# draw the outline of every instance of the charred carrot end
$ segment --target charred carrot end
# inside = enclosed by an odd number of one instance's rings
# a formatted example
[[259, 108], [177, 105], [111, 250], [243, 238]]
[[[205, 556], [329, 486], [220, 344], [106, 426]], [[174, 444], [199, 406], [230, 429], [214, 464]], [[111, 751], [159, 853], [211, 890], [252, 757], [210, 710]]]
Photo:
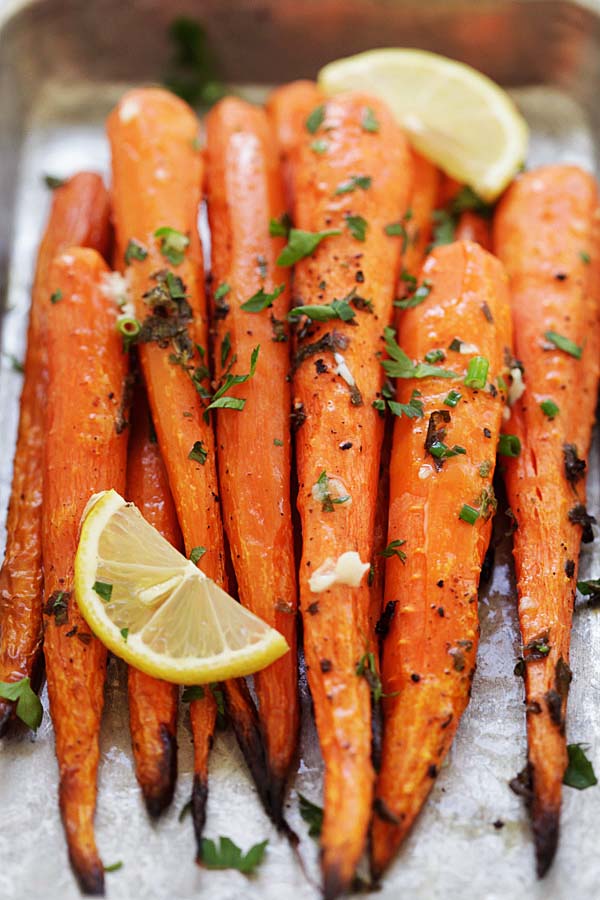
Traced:
[[[314, 124], [318, 119], [319, 111], [325, 98], [314, 81], [300, 80], [278, 88], [271, 93], [267, 102], [267, 112], [278, 143], [286, 201], [290, 212], [293, 208], [294, 201], [293, 166], [294, 153], [305, 136], [317, 131]], [[312, 143], [313, 153], [321, 154], [327, 151], [327, 142], [315, 134]]]
[[206, 805], [208, 797], [208, 766], [209, 756], [212, 745], [217, 713], [217, 706], [215, 695], [220, 703], [222, 695], [219, 688], [211, 689], [204, 688], [204, 697], [191, 703], [190, 708], [190, 713], [194, 742], [194, 776], [191, 800], [191, 809], [198, 856], [201, 851], [201, 844], [206, 818]]
[[111, 488], [125, 491], [126, 431], [122, 426], [123, 397], [127, 363], [115, 325], [115, 307], [103, 292], [102, 278], [109, 272], [97, 252], [73, 247], [54, 259], [48, 274], [48, 381], [43, 488], [44, 492], [42, 531], [45, 586], [45, 634], [44, 649], [51, 712], [53, 720], [60, 777], [60, 805], [71, 861], [83, 891], [97, 894], [103, 891], [103, 868], [95, 844], [93, 824], [97, 790], [96, 781], [99, 753], [98, 738], [103, 702], [106, 650], [90, 633], [73, 597], [73, 568], [82, 514], [91, 494]]
[[[508, 368], [506, 358], [512, 339], [507, 277], [497, 260], [474, 243], [456, 243], [436, 249], [426, 260], [421, 274], [430, 284], [430, 294], [418, 305], [403, 312], [396, 345], [388, 334], [387, 344], [390, 360], [382, 364], [392, 378], [397, 370], [398, 345], [409, 360], [433, 360], [422, 378], [398, 377], [397, 400], [405, 405], [418, 399], [418, 416], [396, 418], [390, 468], [390, 503], [385, 598], [392, 606], [384, 629], [382, 674], [384, 736], [381, 766], [376, 785], [370, 859], [374, 876], [379, 878], [412, 826], [435, 781], [469, 699], [478, 639], [477, 590], [496, 505], [492, 482], [507, 387]], [[474, 380], [474, 372], [482, 366], [481, 379]], [[436, 311], [436, 324], [432, 326], [431, 311]]]
[[[0, 573], [0, 681], [11, 682], [29, 676], [35, 688], [42, 675], [41, 639], [42, 573], [41, 550], [41, 529], [42, 465], [47, 378], [47, 361], [45, 326], [48, 303], [48, 270], [55, 254], [71, 245], [90, 246], [105, 255], [109, 238], [109, 200], [101, 176], [82, 171], [55, 190], [46, 230], [39, 249], [32, 296], [19, 425], [7, 522], [7, 538], [4, 561]], [[13, 715], [14, 704], [0, 698], [0, 737], [6, 733]]]
[[494, 248], [505, 265], [511, 281], [512, 312], [515, 325], [515, 354], [525, 368], [524, 391], [512, 407], [506, 430], [521, 439], [521, 454], [506, 461], [505, 479], [509, 504], [516, 513], [518, 528], [513, 537], [525, 674], [528, 743], [529, 805], [535, 841], [538, 875], [547, 873], [557, 848], [563, 774], [567, 764], [565, 721], [570, 675], [568, 662], [577, 566], [581, 542], [592, 538], [585, 506], [585, 469], [596, 405], [600, 362], [600, 225], [597, 184], [592, 176], [573, 165], [544, 166], [518, 178], [501, 199], [494, 221]]
[[[173, 796], [177, 773], [177, 746], [176, 737], [178, 688], [130, 668], [128, 675], [128, 687], [131, 733], [136, 773], [150, 817], [158, 817], [169, 805]], [[138, 508], [144, 517], [176, 548], [181, 549], [182, 539], [175, 509], [144, 391], [140, 388], [134, 396], [127, 468], [127, 496]]]
[[[208, 117], [206, 159], [214, 289], [213, 313], [217, 348], [228, 346], [247, 371], [257, 344], [261, 347], [253, 377], [243, 385], [244, 411], [235, 412], [226, 408], [218, 413], [218, 426], [221, 502], [241, 602], [281, 632], [290, 645], [290, 653], [254, 677], [271, 783], [272, 818], [281, 821], [285, 781], [296, 746], [299, 718], [295, 645], [297, 595], [290, 490], [291, 462], [289, 360], [286, 319], [289, 308], [289, 270], [276, 266], [286, 238], [270, 234], [272, 222], [282, 225], [285, 208], [276, 147], [265, 111], [235, 98], [228, 98], [213, 108]], [[278, 555], [255, 552], [258, 546], [278, 547]], [[229, 363], [221, 356], [221, 374]], [[256, 422], [266, 423], [257, 433]], [[245, 449], [252, 445], [253, 452], [249, 457]]]

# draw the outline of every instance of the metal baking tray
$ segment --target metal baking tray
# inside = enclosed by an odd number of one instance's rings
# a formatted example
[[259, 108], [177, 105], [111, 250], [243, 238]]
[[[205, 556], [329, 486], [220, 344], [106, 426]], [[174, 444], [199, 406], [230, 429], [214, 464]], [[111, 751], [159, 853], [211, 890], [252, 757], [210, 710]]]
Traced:
[[[267, 85], [313, 75], [329, 59], [377, 46], [416, 46], [467, 61], [509, 87], [533, 129], [529, 164], [568, 160], [597, 171], [600, 141], [600, 3], [488, 0], [302, 0], [189, 0], [185, 2], [86, 0], [0, 0], [0, 300], [3, 353], [23, 357], [30, 287], [36, 248], [49, 200], [42, 173], [65, 175], [84, 167], [108, 172], [108, 150], [102, 128], [105, 115], [127, 85], [160, 81], [169, 63], [168, 25], [183, 14], [204, 24], [225, 80], [259, 97]], [[404, 896], [416, 900], [457, 897], [463, 900], [533, 900], [600, 896], [600, 863], [597, 852], [600, 787], [581, 793], [565, 788], [561, 843], [553, 870], [541, 884], [535, 880], [532, 843], [525, 811], [507, 784], [525, 762], [525, 720], [521, 681], [512, 674], [519, 643], [509, 551], [499, 547], [491, 581], [481, 590], [481, 643], [471, 703], [425, 809], [377, 895], [383, 900]], [[179, 781], [173, 807], [156, 826], [148, 822], [133, 773], [122, 667], [113, 660], [109, 668], [99, 784], [97, 839], [105, 864], [123, 860], [123, 868], [106, 878], [110, 900], [187, 900], [208, 895], [214, 900], [315, 900], [318, 896], [318, 851], [299, 816], [295, 788], [290, 791], [287, 815], [300, 836], [306, 875], [286, 842], [275, 833], [262, 811], [232, 735], [219, 734], [212, 755], [206, 836], [228, 835], [242, 847], [269, 838], [267, 856], [257, 875], [250, 879], [236, 872], [206, 872], [193, 864], [194, 843], [190, 821], [178, 822], [178, 814], [190, 795], [192, 772], [191, 734], [183, 712], [179, 732]], [[79, 894], [68, 866], [57, 802], [57, 776], [51, 724], [47, 715], [35, 738], [25, 733], [0, 746], [0, 896], [6, 900], [77, 898]], [[573, 681], [567, 726], [569, 742], [588, 742], [591, 757], [600, 771], [600, 620], [596, 611], [584, 607], [575, 614], [572, 654]], [[3, 354], [0, 371], [0, 509], [3, 517], [8, 500], [21, 379]], [[295, 787], [319, 803], [322, 766], [305, 688], [304, 719]], [[598, 517], [600, 505], [600, 442], [597, 434], [590, 465], [589, 506]], [[600, 541], [585, 548], [581, 577], [600, 574]]]

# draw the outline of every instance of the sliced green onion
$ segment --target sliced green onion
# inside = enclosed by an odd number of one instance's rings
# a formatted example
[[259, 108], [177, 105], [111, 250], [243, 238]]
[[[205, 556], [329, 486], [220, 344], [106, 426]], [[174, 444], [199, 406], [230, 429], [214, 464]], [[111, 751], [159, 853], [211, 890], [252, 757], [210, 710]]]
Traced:
[[118, 318], [116, 324], [117, 331], [121, 334], [123, 341], [123, 351], [126, 352], [129, 350], [131, 344], [136, 340], [139, 335], [141, 330], [141, 326], [138, 320], [134, 317], [125, 315]]
[[518, 457], [521, 451], [521, 443], [518, 436], [510, 434], [501, 434], [499, 438], [497, 450], [500, 455], [514, 458]]
[[458, 403], [462, 396], [459, 391], [455, 390], [451, 390], [448, 394], [443, 402], [446, 405], [453, 408], [457, 406]]
[[445, 360], [445, 352], [441, 349], [434, 349], [426, 353], [424, 358], [427, 363], [433, 364], [437, 362]]
[[583, 349], [568, 338], [553, 331], [548, 331], [544, 333], [544, 337], [553, 344], [557, 348], [567, 353], [577, 359], [581, 359]]
[[467, 373], [464, 380], [464, 384], [468, 387], [476, 389], [482, 389], [485, 387], [489, 368], [489, 362], [487, 358], [480, 356], [474, 356], [469, 363]]
[[460, 519], [472, 525], [476, 522], [479, 517], [480, 513], [477, 509], [467, 504], [463, 504], [459, 514], [459, 519]]
[[549, 399], [544, 401], [540, 403], [540, 407], [542, 411], [548, 418], [552, 420], [558, 415], [559, 411], [559, 407], [554, 401]]

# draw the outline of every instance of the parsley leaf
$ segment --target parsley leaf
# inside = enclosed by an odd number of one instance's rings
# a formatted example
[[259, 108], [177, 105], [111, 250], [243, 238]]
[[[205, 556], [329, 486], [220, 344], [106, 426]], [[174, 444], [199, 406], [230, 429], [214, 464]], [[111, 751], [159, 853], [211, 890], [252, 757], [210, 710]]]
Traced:
[[158, 229], [154, 232], [154, 236], [161, 239], [161, 244], [160, 249], [162, 254], [172, 265], [177, 266], [183, 262], [186, 250], [189, 245], [190, 241], [188, 236], [170, 227], [165, 226]]
[[17, 681], [9, 683], [5, 682], [0, 682], [0, 697], [13, 701], [17, 701], [16, 710], [16, 714], [30, 729], [35, 730], [40, 726], [43, 715], [43, 708], [39, 698], [32, 689], [30, 685], [30, 677], [25, 677]]
[[411, 292], [409, 287], [409, 295], [404, 299], [394, 301], [394, 306], [401, 309], [406, 309], [415, 307], [419, 305], [430, 295], [432, 284], [429, 280], [424, 280], [422, 284], [417, 287], [415, 282], [415, 289]]
[[325, 105], [319, 105], [309, 114], [305, 122], [305, 126], [309, 133], [314, 134], [316, 133], [322, 124], [325, 118]]
[[24, 365], [14, 354], [8, 353], [3, 352], [2, 355], [6, 357], [9, 361], [13, 371], [21, 374], [24, 373]]
[[191, 450], [188, 455], [188, 459], [199, 462], [202, 466], [205, 464], [208, 456], [208, 452], [204, 445], [202, 440], [195, 442]]
[[56, 290], [58, 291], [53, 292], [50, 297], [50, 301], [53, 305], [57, 303], [62, 299], [63, 295], [61, 290]]
[[218, 846], [210, 839], [202, 837], [198, 861], [205, 867], [209, 869], [234, 869], [246, 874], [252, 874], [263, 859], [268, 844], [268, 840], [255, 844], [244, 855], [240, 848], [228, 837], [220, 836]]
[[229, 284], [224, 282], [219, 285], [214, 293], [214, 297], [215, 301], [221, 300], [230, 292], [231, 288]]
[[297, 792], [300, 816], [308, 824], [308, 835], [313, 838], [318, 839], [321, 835], [323, 820], [323, 809], [311, 801], [299, 792]]
[[368, 224], [366, 220], [362, 216], [347, 214], [344, 217], [349, 231], [356, 240], [363, 242], [366, 240], [366, 235]]
[[371, 176], [352, 176], [347, 181], [340, 183], [334, 192], [334, 196], [350, 193], [358, 189], [367, 190], [371, 187], [372, 180]]
[[189, 557], [190, 561], [195, 564], [198, 562], [207, 551], [207, 548], [203, 546], [197, 546], [192, 548]]
[[203, 685], [193, 685], [191, 686], [185, 686], [183, 690], [181, 698], [182, 702], [189, 703], [197, 700], [201, 700], [205, 698], [205, 693]]
[[417, 390], [413, 390], [408, 404], [403, 404], [392, 399], [387, 398], [387, 403], [390, 410], [394, 415], [400, 417], [404, 415], [411, 419], [422, 418], [424, 415], [423, 403], [418, 398], [422, 394]]
[[65, 178], [54, 176], [50, 174], [45, 174], [43, 178], [45, 184], [50, 190], [54, 190], [62, 186], [66, 183], [67, 179]]
[[597, 779], [591, 762], [587, 757], [582, 744], [576, 743], [567, 745], [568, 759], [568, 765], [563, 777], [563, 784], [579, 790], [583, 790], [589, 787], [597, 784]]
[[322, 504], [322, 511], [330, 513], [334, 511], [334, 505], [342, 504], [350, 500], [349, 494], [338, 496], [333, 495], [331, 490], [330, 479], [324, 469], [317, 480], [315, 487], [315, 493], [316, 497]]
[[577, 581], [577, 588], [579, 592], [585, 596], [600, 597], [600, 579], [587, 580]]
[[112, 594], [113, 584], [100, 581], [95, 581], [92, 587], [93, 589], [103, 601], [105, 603], [110, 602]]
[[577, 359], [581, 359], [582, 355], [583, 349], [568, 338], [553, 331], [548, 331], [544, 333], [544, 337], [554, 345], [558, 349], [563, 351]]
[[253, 313], [257, 313], [272, 306], [274, 301], [278, 298], [285, 289], [285, 284], [281, 284], [274, 289], [272, 293], [266, 293], [263, 287], [242, 304], [240, 308], [245, 311]]
[[362, 113], [361, 124], [362, 129], [367, 132], [376, 133], [379, 131], [380, 126], [373, 109], [370, 107], [365, 107]]
[[393, 378], [423, 378], [428, 377], [451, 378], [457, 377], [454, 372], [423, 363], [414, 363], [398, 345], [395, 339], [395, 330], [389, 326], [384, 329], [385, 348], [390, 358], [381, 361], [387, 374]]
[[353, 291], [348, 297], [341, 299], [334, 299], [330, 304], [318, 305], [305, 305], [293, 308], [287, 316], [291, 319], [296, 319], [304, 315], [313, 321], [323, 322], [335, 319], [339, 319], [343, 321], [349, 321], [355, 318], [355, 312], [348, 301], [352, 296]]
[[148, 255], [148, 251], [141, 243], [134, 239], [130, 239], [126, 248], [124, 255], [124, 259], [126, 266], [130, 265], [133, 260], [137, 260], [142, 261], [146, 259]]
[[287, 237], [292, 225], [289, 213], [285, 212], [277, 219], [271, 218], [269, 224], [269, 232], [270, 236], [277, 237], [275, 236]]
[[[210, 409], [225, 408], [243, 410], [246, 402], [246, 398], [241, 398], [226, 396], [231, 387], [235, 385], [244, 383], [255, 374], [257, 361], [259, 353], [259, 345], [252, 350], [250, 365], [250, 370], [248, 374], [238, 375], [233, 375], [229, 372], [226, 373], [220, 385], [210, 399], [211, 401], [206, 407], [203, 414], [205, 421], [208, 421], [208, 413]], [[236, 357], [234, 355], [231, 364], [235, 361]], [[223, 359], [223, 345], [221, 351]]]
[[456, 224], [456, 219], [444, 209], [433, 210], [432, 216], [433, 222], [433, 239], [430, 247], [440, 246], [454, 242]]
[[395, 539], [391, 541], [383, 551], [381, 551], [379, 555], [385, 558], [391, 558], [396, 555], [402, 563], [405, 563], [407, 557], [405, 552], [399, 549], [402, 545], [406, 544], [406, 540]]
[[288, 237], [288, 242], [281, 252], [276, 262], [278, 266], [291, 266], [301, 259], [311, 255], [320, 243], [328, 237], [341, 234], [340, 229], [333, 229], [317, 232], [312, 232], [291, 228]]

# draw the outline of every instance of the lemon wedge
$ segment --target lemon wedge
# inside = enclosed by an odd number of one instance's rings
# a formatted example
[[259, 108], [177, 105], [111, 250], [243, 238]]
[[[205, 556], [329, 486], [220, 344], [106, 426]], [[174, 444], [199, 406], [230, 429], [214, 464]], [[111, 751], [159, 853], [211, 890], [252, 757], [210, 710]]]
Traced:
[[528, 127], [508, 94], [490, 79], [469, 66], [430, 52], [413, 49], [378, 49], [335, 61], [322, 68], [318, 77], [321, 88], [329, 95], [352, 89], [373, 94], [386, 102], [416, 149], [450, 176], [467, 184], [489, 203], [497, 198], [519, 170], [527, 155]]
[[173, 547], [142, 516], [138, 509], [111, 489], [94, 496], [85, 511], [75, 562], [75, 596], [80, 609], [91, 630], [107, 648], [133, 666], [148, 674], [174, 683], [201, 684], [250, 674], [270, 664], [290, 649], [283, 636], [237, 602]]

